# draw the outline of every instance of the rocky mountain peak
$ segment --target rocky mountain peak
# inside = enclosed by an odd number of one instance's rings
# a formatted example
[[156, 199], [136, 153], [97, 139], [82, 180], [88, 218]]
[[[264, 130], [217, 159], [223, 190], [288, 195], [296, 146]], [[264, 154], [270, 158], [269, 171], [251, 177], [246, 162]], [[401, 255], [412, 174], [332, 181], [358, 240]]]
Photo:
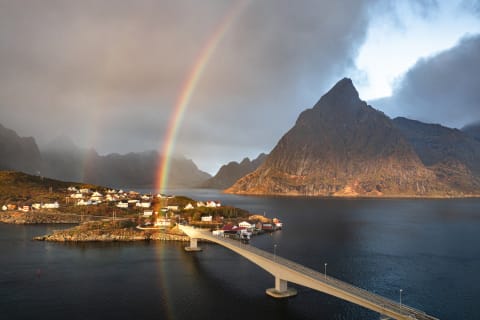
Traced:
[[324, 108], [328, 107], [337, 109], [339, 108], [343, 109], [347, 108], [358, 107], [362, 102], [359, 97], [358, 92], [354, 86], [352, 80], [348, 78], [344, 78], [339, 81], [324, 95], [320, 99], [314, 107], [314, 108]]

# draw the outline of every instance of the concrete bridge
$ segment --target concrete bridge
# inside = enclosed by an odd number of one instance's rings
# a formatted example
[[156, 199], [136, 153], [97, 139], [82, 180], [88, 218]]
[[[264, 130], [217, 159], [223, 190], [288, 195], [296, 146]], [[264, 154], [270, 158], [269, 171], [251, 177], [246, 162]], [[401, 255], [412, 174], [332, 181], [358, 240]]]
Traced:
[[243, 243], [239, 241], [219, 236], [214, 236], [209, 230], [180, 225], [180, 229], [190, 237], [190, 246], [185, 248], [188, 251], [198, 251], [202, 250], [197, 246], [197, 239], [203, 239], [216, 243], [225, 247], [239, 254], [262, 268], [274, 276], [275, 280], [275, 287], [266, 290], [267, 294], [276, 298], [282, 298], [296, 295], [296, 290], [288, 287], [288, 282], [290, 282], [322, 292], [356, 304], [379, 313], [381, 319], [396, 319], [401, 320], [406, 319], [410, 320], [414, 319], [423, 320], [438, 320], [438, 319], [423, 312], [403, 304], [399, 303], [362, 289], [284, 258], [268, 252]]

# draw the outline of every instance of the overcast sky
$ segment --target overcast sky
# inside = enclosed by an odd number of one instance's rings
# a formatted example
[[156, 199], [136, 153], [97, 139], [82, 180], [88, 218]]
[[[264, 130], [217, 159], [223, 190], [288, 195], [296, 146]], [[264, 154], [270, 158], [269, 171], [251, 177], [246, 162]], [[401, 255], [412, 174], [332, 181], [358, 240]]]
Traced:
[[[335, 82], [344, 77], [352, 78], [362, 98], [392, 117], [401, 115], [425, 121], [458, 127], [480, 119], [480, 58], [480, 1], [467, 0], [449, 1], [385, 1], [375, 0], [327, 1], [251, 0], [239, 13], [208, 62], [187, 109], [178, 137], [175, 151], [192, 159], [202, 169], [214, 174], [222, 164], [270, 151], [283, 134], [292, 126], [301, 111], [312, 106]], [[78, 146], [93, 147], [100, 153], [139, 151], [161, 148], [169, 119], [182, 86], [202, 48], [237, 1], [215, 0], [192, 1], [128, 0], [57, 0], [0, 0], [0, 123], [24, 136], [34, 136], [41, 147], [60, 135], [69, 136]]]

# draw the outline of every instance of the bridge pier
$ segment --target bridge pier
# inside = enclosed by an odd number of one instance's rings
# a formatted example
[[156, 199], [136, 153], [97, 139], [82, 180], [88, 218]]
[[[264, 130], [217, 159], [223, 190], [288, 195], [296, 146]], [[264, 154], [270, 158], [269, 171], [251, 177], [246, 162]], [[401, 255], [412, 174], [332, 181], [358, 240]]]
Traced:
[[266, 294], [275, 298], [284, 298], [291, 297], [297, 295], [297, 290], [288, 287], [288, 282], [276, 276], [275, 277], [275, 286], [274, 288], [270, 288], [266, 290]]
[[197, 246], [197, 238], [190, 238], [190, 246], [184, 247], [185, 251], [193, 252], [202, 251], [202, 249], [201, 248]]

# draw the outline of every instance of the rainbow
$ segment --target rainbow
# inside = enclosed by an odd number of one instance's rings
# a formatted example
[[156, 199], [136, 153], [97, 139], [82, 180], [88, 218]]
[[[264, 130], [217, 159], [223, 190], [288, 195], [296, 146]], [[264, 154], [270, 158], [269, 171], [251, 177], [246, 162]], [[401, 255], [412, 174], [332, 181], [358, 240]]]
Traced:
[[167, 188], [171, 156], [174, 149], [178, 130], [182, 122], [185, 111], [188, 106], [199, 81], [210, 59], [214, 53], [218, 45], [232, 25], [249, 1], [243, 0], [237, 2], [228, 12], [224, 17], [221, 22], [209, 38], [199, 54], [192, 68], [183, 84], [175, 104], [172, 115], [169, 121], [167, 130], [163, 145], [155, 181], [156, 192], [161, 193]]

